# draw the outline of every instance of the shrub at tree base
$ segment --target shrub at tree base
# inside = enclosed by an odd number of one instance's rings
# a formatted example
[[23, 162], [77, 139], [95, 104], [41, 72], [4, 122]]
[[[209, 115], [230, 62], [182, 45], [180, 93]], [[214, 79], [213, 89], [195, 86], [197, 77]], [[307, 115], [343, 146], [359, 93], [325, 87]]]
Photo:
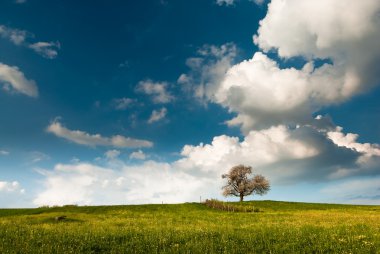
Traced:
[[244, 206], [233, 204], [229, 204], [231, 203], [224, 202], [214, 199], [209, 200], [207, 199], [204, 204], [209, 207], [214, 209], [226, 211], [231, 212], [261, 212], [259, 208], [255, 208], [254, 206]]

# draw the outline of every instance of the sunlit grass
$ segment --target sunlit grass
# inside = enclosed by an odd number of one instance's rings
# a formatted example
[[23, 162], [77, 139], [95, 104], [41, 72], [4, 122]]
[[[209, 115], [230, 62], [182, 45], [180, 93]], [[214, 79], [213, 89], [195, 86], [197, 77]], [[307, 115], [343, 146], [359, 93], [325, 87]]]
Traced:
[[[231, 204], [239, 207], [244, 206], [259, 208], [261, 212], [231, 212], [213, 209], [201, 204], [158, 205], [91, 207], [72, 207], [0, 210], [0, 253], [333, 253], [380, 253], [380, 206], [358, 206], [315, 204], [262, 201]], [[67, 215], [66, 220], [56, 221], [56, 216]]]

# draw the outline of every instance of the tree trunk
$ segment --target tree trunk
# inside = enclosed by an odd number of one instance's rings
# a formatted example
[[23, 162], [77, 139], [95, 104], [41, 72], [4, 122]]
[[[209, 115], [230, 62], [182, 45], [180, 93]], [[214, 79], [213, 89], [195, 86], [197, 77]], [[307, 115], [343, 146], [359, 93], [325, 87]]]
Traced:
[[242, 202], [244, 197], [243, 193], [240, 193], [240, 202]]

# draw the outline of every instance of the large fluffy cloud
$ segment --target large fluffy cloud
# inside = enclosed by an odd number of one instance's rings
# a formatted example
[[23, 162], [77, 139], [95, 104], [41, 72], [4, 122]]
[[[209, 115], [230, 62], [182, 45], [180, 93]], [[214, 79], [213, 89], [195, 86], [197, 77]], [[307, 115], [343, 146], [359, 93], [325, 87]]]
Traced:
[[80, 130], [71, 130], [65, 127], [57, 120], [53, 121], [46, 129], [46, 131], [64, 139], [68, 140], [77, 144], [89, 146], [108, 146], [121, 148], [152, 147], [153, 143], [149, 141], [145, 140], [135, 139], [119, 135], [115, 135], [111, 137], [104, 137], [99, 134], [90, 134]]
[[[240, 163], [250, 164], [277, 183], [292, 183], [306, 181], [329, 181], [357, 176], [379, 175], [378, 165], [380, 165], [379, 146], [375, 144], [362, 144], [357, 141], [358, 135], [350, 133], [344, 135], [342, 128], [334, 126], [331, 121], [321, 117], [314, 119], [312, 115], [322, 108], [341, 103], [379, 84], [379, 68], [376, 63], [380, 60], [380, 20], [379, 16], [380, 2], [373, 0], [343, 2], [338, 0], [328, 1], [274, 0], [269, 4], [267, 16], [260, 22], [260, 26], [254, 41], [262, 52], [256, 52], [251, 59], [235, 64], [236, 49], [226, 44], [219, 47], [212, 46], [213, 50], [205, 50], [195, 58], [189, 58], [190, 73], [182, 74], [178, 80], [180, 84], [192, 85], [195, 95], [224, 106], [231, 112], [236, 113], [236, 117], [226, 122], [231, 126], [240, 126], [245, 136], [243, 141], [227, 136], [215, 137], [210, 145], [186, 146], [182, 153], [186, 158], [176, 162], [186, 168], [221, 174], [221, 169]], [[305, 62], [303, 68], [280, 67], [282, 62], [294, 57], [302, 58]], [[267, 54], [269, 51], [278, 52], [278, 58], [271, 59]], [[323, 65], [318, 64], [322, 58]]]
[[[256, 166], [276, 179], [287, 182], [300, 179], [317, 181], [358, 175], [377, 174], [376, 168], [379, 163], [379, 149], [377, 145], [358, 143], [356, 134], [344, 134], [341, 128], [322, 118], [314, 119], [312, 115], [324, 107], [341, 103], [379, 83], [379, 68], [376, 63], [380, 60], [380, 21], [379, 17], [380, 3], [374, 0], [342, 2], [338, 0], [328, 1], [273, 0], [269, 5], [267, 15], [261, 22], [254, 42], [262, 52], [256, 52], [251, 59], [233, 65], [236, 57], [236, 47], [231, 43], [220, 46], [207, 46], [198, 52], [198, 56], [188, 59], [189, 73], [181, 75], [177, 82], [192, 87], [197, 97], [202, 97], [226, 107], [230, 112], [236, 113], [236, 117], [226, 122], [231, 126], [240, 126], [245, 136], [244, 142], [240, 143], [238, 139], [225, 136], [215, 138], [211, 145], [184, 148], [185, 156], [197, 158], [192, 166], [211, 171], [216, 170], [222, 165], [231, 165], [241, 162]], [[283, 137], [289, 137], [276, 142], [261, 143], [247, 155], [242, 147], [252, 136], [263, 135], [270, 139], [279, 135], [283, 132]], [[303, 68], [280, 67], [283, 61], [294, 57], [302, 58], [305, 62]], [[293, 154], [280, 151], [298, 151], [316, 151], [314, 156], [294, 158]], [[270, 51], [278, 52], [278, 58], [271, 59], [266, 53]], [[284, 126], [302, 126], [294, 129], [288, 129]], [[220, 165], [210, 162], [214, 160], [223, 161]], [[263, 162], [271, 156], [277, 160]], [[298, 141], [295, 145], [289, 144], [289, 140]], [[254, 150], [260, 155], [256, 158]], [[318, 64], [322, 58], [324, 64]]]
[[9, 91], [13, 90], [20, 93], [27, 95], [27, 96], [36, 97], [38, 96], [38, 89], [34, 80], [28, 80], [24, 75], [19, 69], [18, 67], [14, 66], [9, 66], [5, 64], [1, 63], [0, 64], [0, 81], [3, 85], [5, 90], [9, 90]]
[[[185, 146], [181, 154], [186, 157], [176, 162], [180, 167], [190, 170], [198, 170], [216, 176], [221, 174], [228, 168], [241, 163], [253, 166], [257, 171], [266, 175], [277, 184], [284, 184], [300, 182], [318, 182], [334, 180], [359, 175], [374, 175], [379, 174], [377, 167], [380, 158], [378, 145], [362, 144], [349, 137], [358, 135], [352, 134], [343, 134], [342, 128], [323, 125], [327, 128], [319, 128], [309, 125], [301, 126], [293, 129], [282, 125], [259, 131], [250, 131], [241, 142], [237, 137], [215, 136], [211, 144], [194, 146]], [[321, 118], [314, 121], [322, 121], [326, 119]], [[351, 139], [344, 143], [342, 139]]]
[[257, 36], [253, 40], [265, 51], [276, 49], [281, 57], [303, 56], [309, 59], [318, 58], [331, 58], [335, 68], [342, 68], [345, 74], [357, 79], [359, 92], [379, 83], [379, 68], [376, 63], [380, 57], [380, 47], [378, 43], [380, 36], [380, 20], [379, 16], [380, 2], [375, 0], [353, 1], [325, 0], [299, 1], [293, 0], [287, 1], [275, 0], [270, 3], [267, 16], [261, 21]]
[[292, 131], [284, 126], [277, 126], [266, 130], [258, 131], [252, 131], [241, 141], [236, 137], [230, 137], [225, 135], [214, 137], [213, 141], [209, 144], [201, 144], [197, 146], [187, 145], [182, 149], [182, 155], [186, 157], [177, 163], [188, 169], [198, 168], [201, 171], [222, 173], [224, 169], [240, 163], [252, 165], [259, 168], [262, 166], [278, 162], [284, 159], [288, 160], [295, 159], [302, 159], [315, 156], [320, 152], [315, 147], [293, 137], [292, 136], [295, 130]]
[[[263, 52], [256, 52], [251, 59], [233, 65], [236, 50], [231, 49], [227, 44], [219, 48], [219, 52], [223, 52], [223, 48], [228, 50], [223, 54], [215, 54], [216, 50], [207, 52], [200, 58], [195, 58], [197, 64], [189, 65], [193, 72], [198, 69], [197, 77], [201, 80], [196, 80], [187, 74], [180, 77], [179, 82], [183, 83], [190, 82], [198, 84], [196, 95], [206, 95], [207, 99], [222, 105], [238, 115], [227, 123], [240, 126], [246, 134], [252, 129], [262, 129], [281, 124], [304, 124], [312, 120], [312, 114], [324, 107], [344, 102], [356, 95], [366, 91], [375, 85], [379, 84], [379, 76], [380, 70], [377, 63], [380, 58], [380, 19], [378, 14], [380, 10], [380, 4], [377, 0], [354, 1], [343, 2], [338, 0], [309, 1], [289, 0], [274, 0], [269, 4], [267, 16], [260, 22], [259, 29], [253, 40]], [[282, 68], [276, 59], [270, 59], [265, 53], [269, 51], [276, 51], [281, 59], [285, 60], [294, 57], [301, 57], [307, 62], [302, 69], [290, 68]], [[326, 63], [321, 66], [314, 62], [324, 59]], [[211, 56], [218, 60], [205, 62]]]
[[[271, 183], [276, 187], [290, 184], [332, 182], [336, 180], [344, 180], [354, 176], [376, 176], [380, 173], [377, 167], [379, 160], [379, 148], [375, 145], [358, 143], [355, 134], [344, 134], [342, 128], [336, 127], [325, 118], [318, 117], [314, 126], [307, 125], [296, 128], [289, 128], [282, 125], [263, 130], [249, 132], [243, 140], [223, 135], [215, 137], [210, 144], [188, 145], [184, 146], [181, 153], [182, 158], [171, 163], [148, 161], [135, 165], [128, 164], [117, 158], [118, 152], [112, 151], [106, 154], [107, 158], [106, 165], [101, 166], [88, 163], [66, 164], [57, 164], [53, 170], [41, 172], [44, 176], [44, 189], [35, 200], [36, 205], [90, 204], [151, 203], [169, 203], [191, 201], [197, 201], [200, 195], [204, 198], [221, 197], [220, 189], [223, 183], [220, 176], [233, 166], [241, 163], [253, 166], [256, 173], [261, 173], [270, 179]], [[131, 157], [139, 158], [135, 152]]]
[[339, 0], [312, 0], [308, 1], [296, 0], [272, 0], [268, 7], [268, 11], [266, 17], [261, 21], [257, 36], [254, 36], [254, 40], [263, 50], [278, 49], [279, 56], [286, 57], [290, 57], [298, 55], [303, 55], [309, 57], [342, 57], [346, 54], [353, 54], [351, 49], [360, 48], [363, 50], [363, 43], [368, 42], [368, 45], [376, 46], [376, 44], [368, 41], [379, 36], [379, 29], [378, 25], [380, 21], [378, 14], [380, 6], [379, 2], [375, 0], [365, 0], [361, 1], [349, 0], [343, 2]]
[[53, 205], [76, 204], [86, 205], [93, 204], [121, 204], [126, 203], [130, 204], [137, 203], [170, 203], [190, 201], [196, 201], [208, 185], [207, 181], [195, 177], [180, 171], [176, 171], [168, 164], [149, 161], [139, 166], [133, 166], [123, 165], [116, 170], [87, 163], [71, 164], [60, 164], [56, 165], [53, 171], [40, 171], [46, 178], [44, 184], [45, 190], [38, 194], [34, 201], [35, 205]]
[[250, 60], [242, 62], [230, 68], [225, 75], [225, 79], [221, 82], [212, 99], [216, 102], [227, 107], [230, 111], [238, 113], [238, 116], [230, 121], [229, 124], [234, 125], [241, 124], [245, 133], [254, 127], [259, 128], [266, 128], [269, 126], [280, 124], [295, 124], [299, 123], [303, 124], [309, 122], [312, 114], [322, 106], [334, 104], [351, 97], [355, 92], [358, 85], [358, 80], [353, 73], [348, 73], [327, 63], [315, 70], [312, 63], [306, 64], [303, 69], [299, 70], [293, 68], [281, 69], [276, 62], [270, 59], [262, 53], [258, 52]]

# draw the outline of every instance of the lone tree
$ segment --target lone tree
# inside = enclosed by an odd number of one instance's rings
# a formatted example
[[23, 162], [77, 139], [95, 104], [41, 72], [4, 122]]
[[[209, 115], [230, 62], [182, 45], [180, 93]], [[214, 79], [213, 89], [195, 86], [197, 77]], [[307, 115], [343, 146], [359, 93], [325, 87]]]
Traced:
[[244, 196], [254, 194], [263, 195], [267, 193], [270, 189], [270, 184], [268, 180], [263, 176], [258, 174], [253, 176], [252, 178], [248, 178], [252, 173], [252, 167], [242, 165], [238, 165], [231, 168], [228, 174], [223, 174], [222, 177], [227, 179], [227, 184], [222, 187], [224, 196], [233, 196], [240, 197], [240, 202], [243, 201]]

